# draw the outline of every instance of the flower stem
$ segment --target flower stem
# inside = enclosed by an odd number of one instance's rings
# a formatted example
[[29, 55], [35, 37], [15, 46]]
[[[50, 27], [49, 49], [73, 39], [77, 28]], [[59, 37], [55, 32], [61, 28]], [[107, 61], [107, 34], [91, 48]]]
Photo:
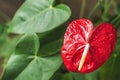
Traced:
[[119, 19], [115, 24], [116, 25], [114, 25], [117, 30], [119, 27], [120, 21]]
[[82, 0], [81, 8], [80, 13], [80, 18], [84, 16], [84, 12], [86, 4], [86, 0]]
[[89, 13], [88, 18], [92, 18], [91, 17], [95, 11], [98, 7], [100, 3], [99, 4], [99, 0], [93, 8], [91, 12]]
[[115, 17], [111, 22], [112, 24], [116, 22], [120, 17], [119, 15]]
[[114, 1], [115, 0], [106, 0], [104, 5], [105, 9], [103, 13], [101, 18], [102, 18], [103, 21], [107, 21], [105, 19], [107, 14], [108, 14], [110, 7]]

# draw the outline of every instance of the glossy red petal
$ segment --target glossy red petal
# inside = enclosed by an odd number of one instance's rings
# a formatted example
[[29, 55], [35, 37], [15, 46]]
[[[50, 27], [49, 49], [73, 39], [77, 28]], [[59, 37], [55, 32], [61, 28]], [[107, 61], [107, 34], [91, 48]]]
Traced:
[[[64, 41], [61, 52], [62, 54], [62, 58], [65, 65], [68, 70], [75, 72], [88, 73], [93, 71], [97, 69], [103, 64], [104, 64], [106, 60], [107, 60], [114, 49], [116, 42], [116, 32], [114, 28], [111, 24], [107, 23], [103, 23], [98, 26], [94, 31], [93, 28], [92, 22], [86, 19], [78, 19], [80, 20], [76, 20], [71, 23], [70, 24], [67, 29], [64, 37]], [[87, 55], [84, 55], [85, 54]]]
[[[98, 68], [103, 64], [104, 64], [106, 60], [108, 60], [109, 57], [112, 52], [113, 51], [116, 44], [116, 32], [114, 28], [111, 24], [107, 23], [103, 23], [99, 25], [94, 31], [90, 39], [89, 44], [90, 42], [90, 47], [89, 54], [88, 54], [85, 62], [81, 72], [86, 73], [90, 72]], [[91, 68], [87, 68], [90, 66], [92, 66]], [[87, 62], [90, 61], [89, 63]]]
[[86, 19], [78, 19], [80, 20], [76, 20], [71, 23], [70, 24], [67, 29], [64, 37], [64, 43], [62, 47], [61, 54], [62, 52], [62, 56], [65, 66], [66, 64], [67, 69], [71, 71], [78, 72], [78, 68], [80, 59], [84, 49], [85, 45], [89, 40], [90, 35], [91, 37], [93, 26], [92, 22]]

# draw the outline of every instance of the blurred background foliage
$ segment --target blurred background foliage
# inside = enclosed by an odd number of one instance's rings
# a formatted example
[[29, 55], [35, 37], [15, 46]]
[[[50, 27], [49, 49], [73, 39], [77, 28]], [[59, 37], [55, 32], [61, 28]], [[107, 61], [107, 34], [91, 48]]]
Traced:
[[[67, 27], [68, 23], [73, 20], [78, 18], [82, 18], [83, 17], [92, 20], [95, 26], [102, 22], [106, 21], [112, 23], [115, 27], [117, 31], [117, 44], [115, 49], [113, 53], [107, 62], [99, 69], [89, 74], [85, 74], [85, 75], [79, 73], [75, 73], [67, 71], [63, 64], [58, 71], [52, 76], [50, 80], [120, 80], [120, 0], [56, 0], [56, 4], [61, 3], [63, 3], [69, 6], [71, 10], [72, 13], [70, 19], [64, 24], [63, 25]], [[16, 12], [25, 0], [0, 0], [0, 76], [3, 70], [3, 67], [8, 59], [10, 55], [13, 51], [16, 45], [17, 40], [18, 42], [18, 36], [16, 39], [16, 34], [8, 34], [7, 31], [8, 27], [7, 25], [11, 20]], [[50, 53], [55, 50], [50, 50], [49, 47], [53, 44], [57, 44], [58, 48], [60, 48], [62, 43], [62, 40], [59, 40], [59, 37], [63, 38], [63, 36], [65, 29], [66, 28], [60, 27], [50, 31], [51, 34], [48, 33], [50, 32], [46, 32], [45, 34], [40, 34], [39, 38], [43, 41], [41, 41], [41, 46], [44, 46], [38, 51], [42, 51], [42, 53], [46, 53], [45, 49], [46, 50], [47, 49], [49, 53]], [[43, 56], [49, 55], [53, 55], [54, 53], [52, 54], [39, 54]], [[53, 49], [56, 49], [56, 46], [52, 46]], [[43, 38], [44, 36], [44, 35], [48, 38]], [[59, 36], [54, 35], [57, 33]], [[51, 42], [50, 44], [46, 44], [50, 42]], [[50, 37], [47, 37], [48, 36]], [[55, 42], [52, 42], [53, 41]], [[59, 49], [58, 50], [59, 52]], [[8, 58], [5, 58], [6, 57]]]

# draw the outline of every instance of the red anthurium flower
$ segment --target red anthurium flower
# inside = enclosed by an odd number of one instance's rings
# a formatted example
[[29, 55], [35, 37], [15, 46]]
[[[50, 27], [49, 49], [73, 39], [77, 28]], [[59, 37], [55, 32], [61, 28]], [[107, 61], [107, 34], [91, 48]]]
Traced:
[[113, 26], [109, 23], [103, 22], [105, 23], [100, 24], [96, 29], [93, 29], [93, 25], [91, 21], [87, 19], [79, 19], [70, 23], [65, 33], [64, 37], [64, 41], [61, 52], [62, 56], [62, 58], [67, 69], [74, 72], [88, 73], [93, 71], [100, 67], [101, 65], [105, 63], [105, 62], [110, 56], [110, 55], [114, 49], [116, 42], [116, 32]]

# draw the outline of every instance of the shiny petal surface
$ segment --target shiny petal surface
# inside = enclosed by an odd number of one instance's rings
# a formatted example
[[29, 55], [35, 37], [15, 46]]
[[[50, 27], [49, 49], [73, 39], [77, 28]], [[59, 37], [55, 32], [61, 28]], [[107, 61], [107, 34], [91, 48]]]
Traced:
[[[70, 24], [67, 29], [64, 36], [64, 41], [61, 52], [62, 56], [62, 58], [66, 67], [69, 71], [85, 73], [88, 73], [93, 71], [97, 69], [103, 64], [104, 64], [106, 60], [107, 60], [114, 49], [116, 42], [116, 32], [112, 25], [108, 23], [103, 23], [101, 24], [93, 30], [93, 26], [92, 22], [86, 19], [78, 19], [80, 20], [76, 20], [71, 23]], [[90, 46], [88, 52], [81, 70], [79, 71], [78, 69], [81, 59], [83, 53], [85, 48], [86, 43], [89, 43]]]
[[[90, 48], [88, 56], [87, 57], [89, 58], [86, 58], [86, 61], [83, 67], [82, 72], [86, 72], [84, 73], [90, 72], [98, 68], [103, 64], [104, 64], [106, 60], [110, 57], [110, 55], [114, 49], [114, 48], [116, 44], [116, 32], [112, 25], [108, 23], [103, 23], [99, 25], [94, 31], [91, 37], [89, 42], [90, 44]], [[88, 63], [86, 62], [90, 61], [90, 63]], [[91, 67], [91, 68], [88, 67], [92, 66]]]
[[[80, 20], [73, 21], [68, 27], [65, 34], [64, 39], [64, 43], [62, 49], [62, 56], [64, 63], [69, 70], [72, 71], [78, 71], [78, 67], [80, 58], [81, 58], [81, 54], [83, 53], [83, 48], [84, 50], [85, 45], [88, 41], [90, 36], [92, 33], [93, 26], [92, 22], [86, 19], [78, 19]], [[76, 61], [72, 60], [76, 57], [78, 57], [74, 60]]]

